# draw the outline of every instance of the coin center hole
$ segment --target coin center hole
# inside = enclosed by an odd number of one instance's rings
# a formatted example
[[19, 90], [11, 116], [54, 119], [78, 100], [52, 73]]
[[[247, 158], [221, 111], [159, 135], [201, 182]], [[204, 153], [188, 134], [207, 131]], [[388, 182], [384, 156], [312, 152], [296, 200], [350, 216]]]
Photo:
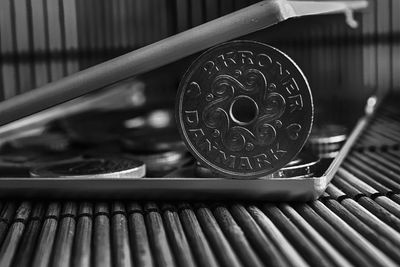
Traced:
[[255, 120], [257, 118], [258, 114], [258, 107], [254, 100], [249, 97], [245, 96], [240, 96], [233, 101], [230, 108], [230, 115], [233, 121], [239, 124], [240, 125], [245, 125], [249, 124]]

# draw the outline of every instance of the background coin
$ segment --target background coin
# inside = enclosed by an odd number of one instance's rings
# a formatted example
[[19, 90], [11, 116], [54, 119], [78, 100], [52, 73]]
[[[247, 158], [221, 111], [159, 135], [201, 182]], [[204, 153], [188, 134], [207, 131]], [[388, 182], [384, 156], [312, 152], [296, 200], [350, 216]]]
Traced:
[[122, 150], [130, 156], [143, 162], [146, 164], [146, 177], [158, 177], [163, 176], [174, 169], [178, 168], [192, 161], [192, 157], [188, 152], [175, 127], [169, 127], [161, 129], [153, 129], [150, 131], [144, 129], [136, 131], [132, 131], [127, 134], [121, 139]]
[[174, 117], [174, 110], [170, 109], [164, 109], [156, 108], [158, 109], [153, 109], [139, 115], [133, 117], [124, 121], [124, 126], [132, 132], [135, 130], [140, 131], [146, 131], [169, 128], [176, 128]]
[[307, 145], [313, 153], [317, 155], [322, 158], [333, 158], [339, 153], [340, 149], [347, 139], [347, 128], [342, 125], [331, 123], [323, 123], [313, 127], [312, 131], [308, 140]]
[[284, 167], [274, 173], [269, 175], [267, 178], [283, 178], [306, 177], [310, 177], [314, 175], [318, 172], [319, 162], [320, 162], [319, 158], [312, 153], [308, 151], [302, 151], [296, 158]]
[[186, 151], [170, 151], [158, 153], [148, 154], [130, 154], [130, 156], [145, 163], [146, 165], [146, 177], [161, 177], [165, 175], [175, 169], [181, 168], [189, 163], [193, 160], [192, 156]]
[[123, 149], [135, 153], [156, 153], [165, 152], [173, 150], [183, 151], [181, 150], [187, 151], [186, 147], [179, 135], [175, 127], [174, 129], [170, 129], [156, 130], [154, 129], [150, 131], [132, 132], [126, 134], [121, 138], [121, 142]]
[[59, 120], [59, 125], [74, 142], [77, 143], [86, 145], [103, 143], [118, 139], [119, 137], [126, 129], [124, 125], [124, 121], [132, 118], [132, 110], [120, 110], [108, 111], [92, 110], [66, 117]]
[[345, 141], [347, 137], [347, 129], [345, 126], [337, 124], [329, 123], [328, 124], [324, 123], [326, 124], [315, 125], [312, 130], [309, 138], [308, 141], [314, 143], [335, 143]]
[[40, 166], [31, 170], [31, 176], [36, 177], [72, 177], [81, 178], [85, 177], [92, 178], [140, 178], [145, 176], [146, 169], [144, 163], [140, 161], [126, 158], [118, 157], [120, 158], [93, 158], [77, 160]]
[[188, 148], [201, 164], [220, 175], [235, 178], [249, 178], [264, 177], [278, 170], [291, 161], [302, 148], [310, 132], [313, 119], [313, 104], [311, 94], [307, 80], [299, 68], [290, 58], [280, 51], [270, 46], [261, 43], [250, 41], [233, 41], [215, 47], [202, 54], [190, 67], [181, 81], [178, 92], [176, 108], [177, 120], [180, 132]]

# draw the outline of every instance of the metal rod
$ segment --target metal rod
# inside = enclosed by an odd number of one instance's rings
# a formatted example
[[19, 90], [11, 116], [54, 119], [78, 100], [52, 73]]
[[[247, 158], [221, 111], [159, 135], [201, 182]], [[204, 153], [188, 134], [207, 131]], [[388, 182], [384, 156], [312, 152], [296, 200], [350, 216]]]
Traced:
[[0, 106], [0, 125], [2, 125], [72, 99], [129, 77], [149, 71], [208, 48], [219, 43], [242, 36], [277, 23], [295, 15], [291, 6], [284, 0], [268, 0], [253, 5], [204, 24], [134, 51], [76, 73], [52, 83], [5, 101]]

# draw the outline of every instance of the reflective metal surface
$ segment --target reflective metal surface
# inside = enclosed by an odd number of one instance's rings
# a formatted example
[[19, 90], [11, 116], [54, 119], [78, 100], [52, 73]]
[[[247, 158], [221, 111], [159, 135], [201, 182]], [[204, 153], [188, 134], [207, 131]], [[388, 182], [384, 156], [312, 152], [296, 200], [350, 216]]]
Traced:
[[246, 180], [219, 178], [195, 178], [193, 166], [178, 169], [163, 177], [147, 179], [143, 178], [96, 178], [92, 176], [83, 178], [66, 178], [6, 177], [0, 178], [0, 194], [4, 197], [13, 197], [17, 196], [47, 198], [89, 198], [104, 199], [111, 198], [116, 199], [120, 198], [129, 199], [167, 199], [171, 200], [180, 199], [191, 200], [230, 199], [262, 200], [267, 201], [305, 201], [318, 198], [324, 191], [352, 146], [368, 123], [373, 113], [369, 113], [368, 115], [361, 117], [337, 156], [333, 161], [329, 161], [322, 164], [315, 176], [300, 178], [279, 178]]
[[307, 142], [308, 147], [317, 155], [322, 158], [333, 158], [339, 153], [340, 149], [346, 140], [348, 132], [347, 128], [345, 126], [336, 124], [328, 123], [323, 124], [314, 126]]

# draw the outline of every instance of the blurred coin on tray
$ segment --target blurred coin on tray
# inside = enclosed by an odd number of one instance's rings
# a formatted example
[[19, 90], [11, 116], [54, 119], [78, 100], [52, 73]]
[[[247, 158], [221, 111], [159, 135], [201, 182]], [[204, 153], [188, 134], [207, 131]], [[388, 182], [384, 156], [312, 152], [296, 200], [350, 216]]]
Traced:
[[83, 158], [70, 161], [51, 164], [44, 164], [35, 168], [30, 171], [31, 176], [36, 177], [63, 178], [141, 178], [145, 176], [146, 171], [146, 167], [143, 162], [123, 157], [110, 157], [106, 158]]
[[348, 129], [343, 125], [331, 123], [323, 123], [314, 126], [307, 142], [307, 146], [317, 155], [322, 158], [334, 158], [339, 152], [342, 146], [347, 139]]

